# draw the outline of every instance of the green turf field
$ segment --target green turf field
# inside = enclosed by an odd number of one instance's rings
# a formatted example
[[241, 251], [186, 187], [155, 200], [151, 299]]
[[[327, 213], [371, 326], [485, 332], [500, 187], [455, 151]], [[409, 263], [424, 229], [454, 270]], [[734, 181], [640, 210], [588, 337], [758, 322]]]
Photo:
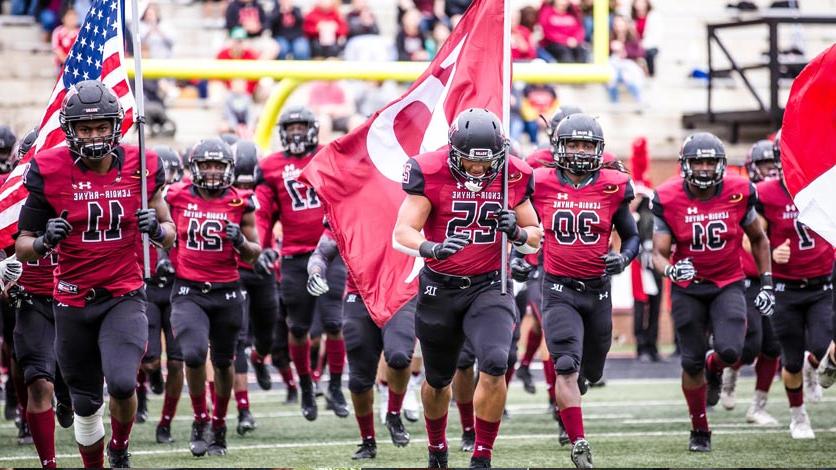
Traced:
[[[818, 439], [807, 441], [794, 441], [789, 438], [787, 401], [780, 383], [775, 383], [768, 409], [781, 423], [780, 427], [758, 428], [746, 424], [744, 417], [753, 384], [751, 380], [740, 380], [737, 408], [730, 412], [717, 408], [708, 417], [714, 429], [713, 453], [695, 456], [687, 451], [689, 422], [678, 382], [670, 380], [612, 381], [604, 388], [592, 389], [585, 398], [586, 435], [592, 446], [594, 463], [602, 467], [813, 467], [832, 466], [836, 460], [836, 393], [828, 389], [822, 402], [807, 405]], [[259, 428], [244, 439], [236, 435], [234, 403], [230, 406], [229, 456], [219, 458], [192, 458], [187, 443], [191, 417], [188, 399], [182, 400], [172, 430], [177, 442], [172, 445], [159, 445], [154, 442], [154, 429], [162, 401], [160, 396], [151, 396], [151, 421], [134, 427], [131, 445], [132, 463], [134, 467], [277, 467], [342, 467], [359, 466], [350, 457], [359, 441], [354, 417], [340, 419], [324, 409], [324, 401], [320, 398], [320, 418], [311, 424], [301, 417], [297, 406], [280, 405], [285, 393], [281, 391], [251, 393], [250, 397]], [[543, 383], [538, 384], [538, 395], [528, 395], [514, 382], [509, 399], [510, 419], [503, 422], [493, 461], [495, 467], [530, 466], [571, 467], [567, 447], [559, 447], [556, 436], [556, 425], [547, 413]], [[378, 458], [362, 462], [363, 466], [414, 467], [426, 465], [426, 452], [423, 423], [406, 423], [414, 441], [405, 449], [397, 449], [391, 445], [385, 428], [378, 423]], [[0, 423], [0, 467], [38, 466], [34, 448], [17, 446], [13, 423]], [[57, 438], [59, 466], [80, 466], [71, 431], [58, 428]], [[468, 466], [469, 456], [456, 450], [460, 431], [457, 412], [452, 407], [450, 415], [450, 466]]]

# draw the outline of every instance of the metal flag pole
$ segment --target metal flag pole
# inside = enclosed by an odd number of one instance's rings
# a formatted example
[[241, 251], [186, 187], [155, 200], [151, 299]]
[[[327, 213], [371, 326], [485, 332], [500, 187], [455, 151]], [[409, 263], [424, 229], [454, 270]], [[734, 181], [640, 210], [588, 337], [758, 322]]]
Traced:
[[[504, 0], [503, 15], [503, 35], [502, 84], [503, 88], [502, 93], [502, 118], [503, 132], [507, 138], [510, 134], [510, 110], [511, 64], [510, 55], [510, 0]], [[501, 256], [501, 294], [506, 296], [507, 292], [508, 261], [509, 263], [508, 236], [505, 232], [502, 233]], [[506, 145], [502, 176], [502, 204], [503, 210], [508, 209], [508, 178], [510, 151], [510, 145]]]
[[[144, 126], [145, 122], [144, 109], [144, 95], [141, 59], [141, 43], [138, 26], [140, 18], [138, 4], [139, 0], [124, 0], [131, 2], [132, 14], [131, 28], [135, 71], [134, 84], [134, 90], [136, 102], [136, 112], [135, 121], [137, 125], [140, 163], [141, 206], [143, 210], [148, 208], [147, 165], [144, 136]], [[148, 233], [142, 233], [143, 275], [145, 279], [150, 278], [150, 254], [149, 237]]]

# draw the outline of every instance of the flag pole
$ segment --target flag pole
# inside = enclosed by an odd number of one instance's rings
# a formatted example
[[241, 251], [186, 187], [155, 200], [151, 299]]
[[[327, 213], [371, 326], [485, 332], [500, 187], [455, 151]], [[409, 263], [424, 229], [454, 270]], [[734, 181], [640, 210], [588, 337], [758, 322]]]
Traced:
[[[510, 32], [510, 0], [503, 0], [504, 4], [503, 11], [503, 48], [502, 71], [502, 118], [503, 132], [507, 139], [510, 135], [510, 95], [511, 87]], [[507, 295], [507, 283], [509, 255], [508, 246], [508, 238], [507, 233], [502, 232], [501, 257], [501, 295]], [[508, 208], [508, 178], [510, 151], [510, 145], [507, 145], [503, 167], [502, 178], [502, 204], [503, 210]]]
[[[136, 101], [136, 112], [135, 121], [137, 125], [140, 163], [141, 209], [148, 209], [147, 164], [144, 136], [144, 126], [145, 122], [144, 109], [144, 94], [141, 61], [141, 43], [138, 24], [140, 20], [138, 5], [139, 0], [125, 0], [131, 2], [132, 10], [132, 17], [131, 28], [135, 71], [134, 84], [134, 89]], [[149, 237], [148, 233], [142, 233], [143, 275], [145, 279], [150, 278], [150, 254]]]

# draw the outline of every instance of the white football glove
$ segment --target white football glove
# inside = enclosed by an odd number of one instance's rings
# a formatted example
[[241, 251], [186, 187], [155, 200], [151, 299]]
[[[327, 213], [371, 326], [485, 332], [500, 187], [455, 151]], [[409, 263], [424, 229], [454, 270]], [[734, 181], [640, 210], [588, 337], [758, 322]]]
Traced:
[[4, 259], [0, 262], [0, 286], [4, 291], [8, 285], [17, 281], [21, 276], [23, 271], [21, 262], [17, 260], [13, 254], [11, 257]]
[[307, 282], [307, 292], [313, 296], [320, 296], [328, 292], [330, 288], [325, 278], [323, 278], [319, 273], [315, 273], [310, 275]]

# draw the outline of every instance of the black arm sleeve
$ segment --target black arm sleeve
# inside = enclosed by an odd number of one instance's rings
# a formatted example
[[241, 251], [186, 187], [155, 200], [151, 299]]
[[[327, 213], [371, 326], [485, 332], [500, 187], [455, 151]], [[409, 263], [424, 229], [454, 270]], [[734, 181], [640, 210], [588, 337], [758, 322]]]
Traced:
[[32, 159], [23, 177], [23, 182], [29, 194], [20, 212], [18, 224], [19, 231], [27, 231], [35, 233], [41, 233], [45, 230], [48, 220], [57, 216], [55, 209], [51, 206], [44, 194], [44, 182], [41, 174], [35, 159]]
[[534, 190], [535, 184], [534, 177], [533, 173], [529, 175], [526, 185], [525, 193], [522, 198], [517, 202], [517, 206], [523, 203], [527, 200], [531, 200]]
[[166, 174], [165, 167], [161, 158], [157, 154], [153, 152], [149, 152], [147, 157], [152, 157], [156, 159], [157, 163], [157, 169], [155, 175], [154, 189], [149, 196], [149, 201], [157, 191], [161, 191], [166, 185]]
[[424, 195], [425, 185], [423, 173], [419, 165], [415, 159], [410, 158], [404, 166], [402, 185], [402, 189], [409, 194], [418, 195]]
[[247, 213], [255, 212], [257, 208], [257, 203], [255, 199], [255, 195], [253, 194], [244, 199], [244, 204], [245, 206], [244, 211], [245, 215]]
[[629, 203], [625, 201], [620, 205], [613, 218], [613, 223], [621, 239], [621, 254], [626, 258], [627, 262], [631, 261], [638, 253], [640, 242], [637, 226], [629, 208]]
[[320, 239], [315, 250], [310, 257], [308, 263], [308, 271], [309, 275], [313, 272], [317, 271], [324, 274], [327, 270], [327, 268], [330, 263], [338, 254], [337, 242], [329, 237], [323, 235]]

